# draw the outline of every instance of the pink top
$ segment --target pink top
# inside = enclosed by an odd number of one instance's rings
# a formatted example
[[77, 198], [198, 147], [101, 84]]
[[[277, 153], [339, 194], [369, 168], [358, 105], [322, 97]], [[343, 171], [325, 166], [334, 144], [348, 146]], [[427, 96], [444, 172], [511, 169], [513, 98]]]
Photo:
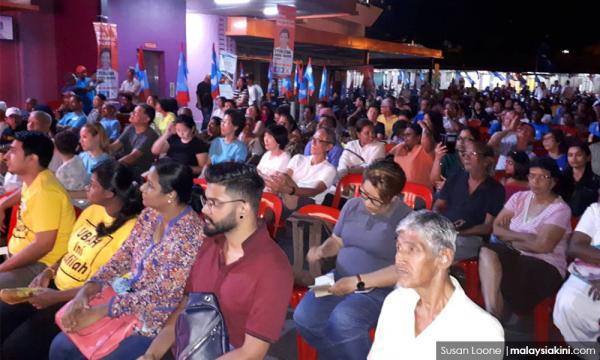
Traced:
[[551, 252], [545, 253], [535, 253], [519, 250], [522, 254], [540, 259], [556, 267], [560, 273], [564, 278], [566, 271], [566, 253], [567, 240], [571, 231], [571, 211], [568, 205], [563, 201], [561, 197], [558, 197], [540, 213], [536, 217], [526, 220], [528, 210], [533, 194], [531, 191], [522, 191], [514, 194], [505, 205], [504, 208], [514, 213], [509, 227], [511, 231], [533, 234], [537, 234], [543, 225], [550, 224], [558, 226], [565, 229], [565, 233], [559, 242]]
[[433, 187], [430, 179], [430, 175], [433, 165], [433, 156], [425, 151], [424, 147], [420, 144], [413, 147], [406, 155], [399, 155], [395, 156], [394, 160], [404, 171], [408, 182], [418, 183], [429, 187]]

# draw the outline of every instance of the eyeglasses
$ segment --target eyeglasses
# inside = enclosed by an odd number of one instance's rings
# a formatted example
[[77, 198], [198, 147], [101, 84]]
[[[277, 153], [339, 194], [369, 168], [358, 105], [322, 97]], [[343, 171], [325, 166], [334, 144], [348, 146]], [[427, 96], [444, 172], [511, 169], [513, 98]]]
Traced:
[[461, 152], [461, 155], [468, 158], [472, 157], [476, 157], [480, 155], [481, 154], [475, 151], [470, 152], [464, 151], [465, 152]]
[[330, 144], [332, 143], [326, 140], [323, 140], [316, 137], [314, 137], [311, 139], [315, 142], [318, 142], [319, 144], [324, 145]]
[[468, 137], [459, 137], [461, 136], [457, 137], [457, 141], [463, 142], [468, 141], [474, 141], [474, 138]]
[[202, 206], [207, 208], [207, 209], [211, 211], [215, 208], [219, 208], [226, 204], [230, 203], [239, 202], [246, 202], [246, 200], [240, 199], [231, 200], [227, 201], [222, 201], [214, 199], [209, 199], [204, 196], [201, 196], [200, 199]]
[[541, 178], [547, 180], [553, 179], [551, 178], [553, 177], [549, 175], [539, 174], [533, 174], [531, 173], [527, 175], [527, 176], [529, 180], [536, 180]]
[[367, 193], [361, 188], [359, 190], [359, 194], [362, 199], [371, 201], [371, 203], [378, 207], [380, 207], [384, 205], [384, 202], [381, 200], [374, 198]]

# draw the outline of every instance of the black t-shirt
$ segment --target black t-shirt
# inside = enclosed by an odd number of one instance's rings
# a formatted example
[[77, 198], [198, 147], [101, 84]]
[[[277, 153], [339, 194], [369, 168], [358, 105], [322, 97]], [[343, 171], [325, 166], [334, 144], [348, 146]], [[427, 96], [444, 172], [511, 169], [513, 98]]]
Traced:
[[167, 152], [168, 157], [180, 163], [190, 166], [198, 166], [196, 155], [202, 153], [207, 153], [209, 149], [208, 145], [196, 137], [193, 137], [191, 141], [185, 144], [181, 142], [181, 139], [176, 135], [171, 135], [167, 140], [169, 145], [169, 149]]
[[586, 169], [581, 179], [577, 182], [574, 181], [572, 169], [570, 167], [565, 171], [566, 185], [566, 191], [562, 195], [564, 199], [569, 205], [572, 212], [572, 216], [577, 217], [581, 216], [587, 207], [598, 200], [598, 190], [600, 187], [600, 177], [594, 174], [590, 168]]
[[196, 92], [197, 98], [200, 103], [201, 107], [205, 107], [208, 108], [212, 107], [211, 86], [211, 84], [207, 82], [202, 81], [197, 85], [197, 89]]
[[5, 128], [0, 137], [0, 145], [4, 145], [9, 144], [15, 139], [15, 134], [18, 132], [27, 130], [27, 124], [26, 122], [22, 122], [21, 124], [17, 126], [14, 130], [9, 126]]
[[468, 184], [469, 174], [464, 171], [460, 171], [448, 179], [441, 191], [439, 198], [447, 201], [447, 208], [442, 214], [453, 222], [463, 219], [466, 223], [457, 230], [465, 230], [477, 225], [483, 224], [485, 221], [486, 213], [496, 217], [504, 206], [505, 194], [504, 187], [492, 177], [488, 177], [472, 194], [469, 194]]

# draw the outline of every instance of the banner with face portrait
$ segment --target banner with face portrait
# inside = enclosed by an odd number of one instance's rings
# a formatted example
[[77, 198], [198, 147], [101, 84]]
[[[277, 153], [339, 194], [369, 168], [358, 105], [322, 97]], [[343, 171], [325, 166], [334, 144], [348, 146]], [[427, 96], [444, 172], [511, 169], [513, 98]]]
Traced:
[[276, 19], [274, 38], [273, 63], [273, 76], [277, 78], [289, 77], [292, 72], [294, 44], [295, 30], [296, 8], [289, 6], [277, 5], [278, 11], [278, 15]]
[[96, 37], [98, 50], [98, 61], [96, 75], [97, 85], [96, 90], [97, 94], [103, 94], [109, 99], [117, 99], [119, 86], [118, 67], [117, 34], [117, 28], [116, 24], [93, 22]]

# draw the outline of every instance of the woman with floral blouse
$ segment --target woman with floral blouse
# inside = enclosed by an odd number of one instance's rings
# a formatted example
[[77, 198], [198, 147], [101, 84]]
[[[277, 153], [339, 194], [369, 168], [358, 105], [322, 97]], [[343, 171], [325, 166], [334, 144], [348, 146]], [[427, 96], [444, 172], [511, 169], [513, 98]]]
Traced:
[[[131, 234], [116, 254], [83, 286], [65, 312], [62, 318], [63, 328], [68, 332], [76, 332], [89, 326], [106, 316], [114, 318], [126, 315], [135, 315], [140, 324], [132, 335], [124, 339], [114, 351], [104, 359], [136, 358], [144, 353], [169, 316], [181, 300], [188, 274], [204, 237], [202, 221], [190, 206], [192, 195], [192, 173], [189, 167], [167, 159], [156, 163], [146, 175], [146, 182], [141, 188], [145, 210], [140, 214]], [[84, 359], [83, 355], [64, 333], [60, 333], [53, 341], [50, 351], [50, 359]], [[88, 301], [107, 286], [111, 286], [116, 294], [108, 303], [89, 307]]]

